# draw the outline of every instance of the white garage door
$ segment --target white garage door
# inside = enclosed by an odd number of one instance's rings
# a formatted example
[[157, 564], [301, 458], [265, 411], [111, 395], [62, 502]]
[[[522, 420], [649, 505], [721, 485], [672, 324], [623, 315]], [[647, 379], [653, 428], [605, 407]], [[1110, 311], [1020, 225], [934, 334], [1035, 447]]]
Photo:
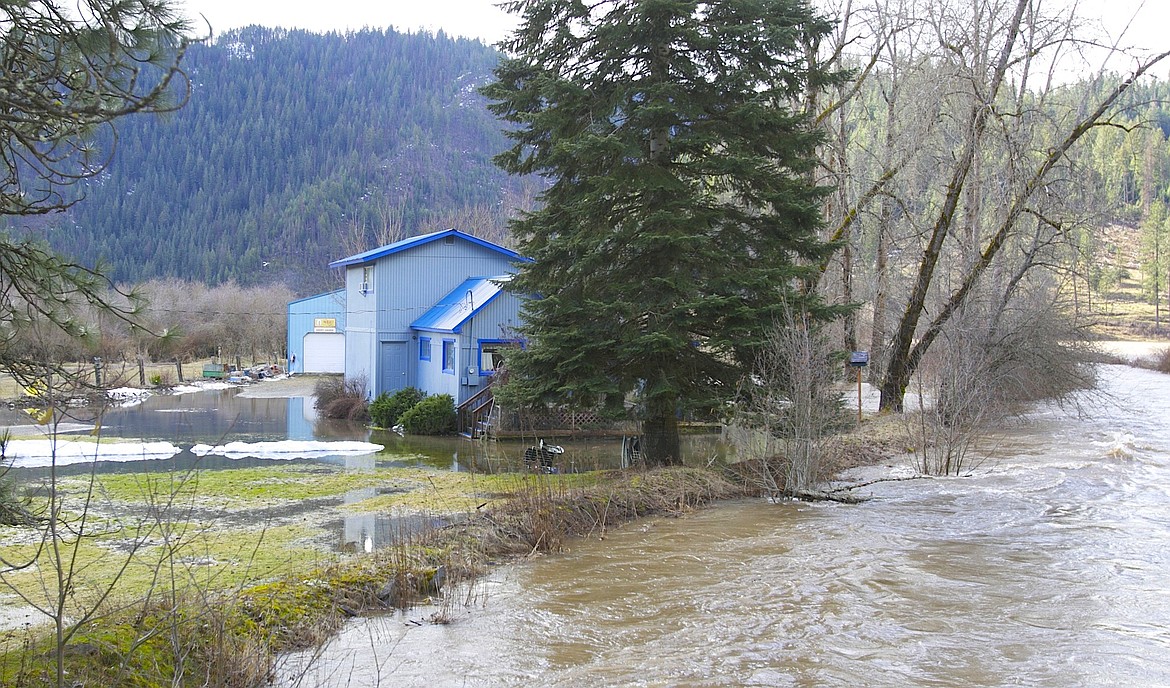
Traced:
[[344, 373], [345, 357], [345, 338], [343, 333], [307, 333], [304, 338], [304, 373]]

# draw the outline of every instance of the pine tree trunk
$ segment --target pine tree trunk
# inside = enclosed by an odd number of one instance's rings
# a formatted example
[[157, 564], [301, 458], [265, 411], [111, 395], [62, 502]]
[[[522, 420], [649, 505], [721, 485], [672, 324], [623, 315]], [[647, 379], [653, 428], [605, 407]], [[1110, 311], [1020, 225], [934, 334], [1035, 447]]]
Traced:
[[647, 411], [647, 416], [643, 422], [643, 446], [645, 458], [648, 465], [681, 465], [681, 445], [676, 410], [674, 402], [650, 402]]

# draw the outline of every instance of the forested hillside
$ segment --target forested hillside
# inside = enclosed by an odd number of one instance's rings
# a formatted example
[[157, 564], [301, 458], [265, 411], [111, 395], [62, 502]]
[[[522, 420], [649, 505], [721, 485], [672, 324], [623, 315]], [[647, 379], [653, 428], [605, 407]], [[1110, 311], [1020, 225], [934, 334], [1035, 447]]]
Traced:
[[53, 246], [72, 255], [102, 259], [110, 275], [121, 282], [173, 277], [215, 284], [233, 279], [244, 285], [282, 281], [301, 294], [326, 288], [339, 278], [325, 267], [330, 260], [413, 233], [453, 224], [498, 238], [504, 211], [528, 196], [521, 183], [496, 170], [490, 158], [505, 145], [499, 126], [474, 90], [488, 79], [499, 54], [479, 42], [437, 35], [368, 30], [342, 36], [250, 27], [192, 48], [182, 63], [194, 86], [188, 105], [170, 116], [129, 118], [120, 124], [115, 160], [103, 174], [78, 186], [86, 197], [64, 216], [50, 217], [46, 233]]
[[[249, 27], [192, 47], [182, 63], [194, 87], [188, 105], [173, 114], [133, 116], [119, 122], [117, 142], [98, 142], [116, 155], [101, 175], [77, 183], [85, 198], [65, 214], [25, 219], [56, 248], [89, 263], [100, 258], [109, 274], [120, 283], [174, 278], [206, 283], [285, 284], [301, 295], [334, 287], [340, 277], [325, 266], [330, 260], [413, 234], [454, 225], [507, 244], [506, 222], [516, 207], [532, 207], [540, 181], [506, 176], [490, 162], [507, 145], [498, 123], [475, 90], [489, 81], [500, 54], [481, 43], [442, 35], [369, 30], [343, 35]], [[1069, 171], [1077, 176], [1084, 221], [1067, 233], [1084, 289], [1106, 293], [1116, 280], [1117, 244], [1095, 230], [1121, 221], [1137, 234], [1153, 207], [1164, 201], [1170, 172], [1170, 113], [1164, 105], [1170, 82], [1147, 77], [1128, 91], [1112, 119], [1121, 126], [1095, 127], [1070, 152]], [[938, 75], [918, 75], [891, 67], [870, 73], [830, 129], [850, 134], [840, 143], [851, 175], [876, 179], [895, 160], [901, 177], [925, 183], [934, 178], [934, 164], [904, 160], [898, 140], [928, 142], [912, 132], [886, 141], [887, 100], [900, 91], [922, 93], [917, 101], [930, 114]], [[1120, 78], [1106, 75], [1062, 87], [1034, 103], [1035, 123], [1054, 119], [1053, 108], [1094, 102]], [[863, 288], [879, 242], [864, 232], [856, 253], [857, 291], [845, 297], [864, 302], [877, 297]], [[879, 205], [879, 215], [926, 202], [932, 195], [910, 183], [898, 204]], [[1170, 273], [1170, 251], [1161, 251], [1162, 235], [1130, 241], [1159, 244], [1149, 273]], [[933, 142], [942, 155], [951, 146], [941, 139]], [[824, 213], [831, 224], [836, 210], [831, 201]], [[825, 148], [826, 165], [839, 153]], [[897, 236], [885, 250], [899, 252]], [[1166, 283], [1150, 285], [1151, 296]]]

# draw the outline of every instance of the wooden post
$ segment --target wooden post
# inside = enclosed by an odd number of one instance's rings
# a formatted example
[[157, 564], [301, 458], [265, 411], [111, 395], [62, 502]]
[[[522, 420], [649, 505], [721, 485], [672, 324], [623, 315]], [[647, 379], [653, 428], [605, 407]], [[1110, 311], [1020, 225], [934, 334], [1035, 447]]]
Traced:
[[856, 370], [858, 397], [858, 425], [860, 426], [862, 422], [862, 371], [861, 367], [857, 367]]
[[144, 360], [140, 355], [138, 358], [138, 365], [140, 385], [141, 387], [145, 387], [146, 383], [145, 373], [144, 366]]
[[181, 360], [177, 358], [175, 361], [178, 376], [178, 380], [180, 383], [184, 382], [183, 370]]
[[856, 369], [857, 383], [857, 417], [858, 427], [862, 422], [862, 369], [868, 365], [869, 357], [869, 353], [864, 351], [855, 351], [850, 354], [849, 366]]

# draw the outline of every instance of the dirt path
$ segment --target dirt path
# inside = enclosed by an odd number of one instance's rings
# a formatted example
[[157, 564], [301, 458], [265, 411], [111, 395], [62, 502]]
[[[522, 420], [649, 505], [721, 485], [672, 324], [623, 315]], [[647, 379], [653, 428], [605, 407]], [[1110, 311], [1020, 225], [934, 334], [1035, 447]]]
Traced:
[[310, 375], [298, 375], [280, 379], [268, 380], [263, 380], [245, 387], [238, 396], [244, 398], [284, 398], [313, 396], [317, 382], [324, 376]]

